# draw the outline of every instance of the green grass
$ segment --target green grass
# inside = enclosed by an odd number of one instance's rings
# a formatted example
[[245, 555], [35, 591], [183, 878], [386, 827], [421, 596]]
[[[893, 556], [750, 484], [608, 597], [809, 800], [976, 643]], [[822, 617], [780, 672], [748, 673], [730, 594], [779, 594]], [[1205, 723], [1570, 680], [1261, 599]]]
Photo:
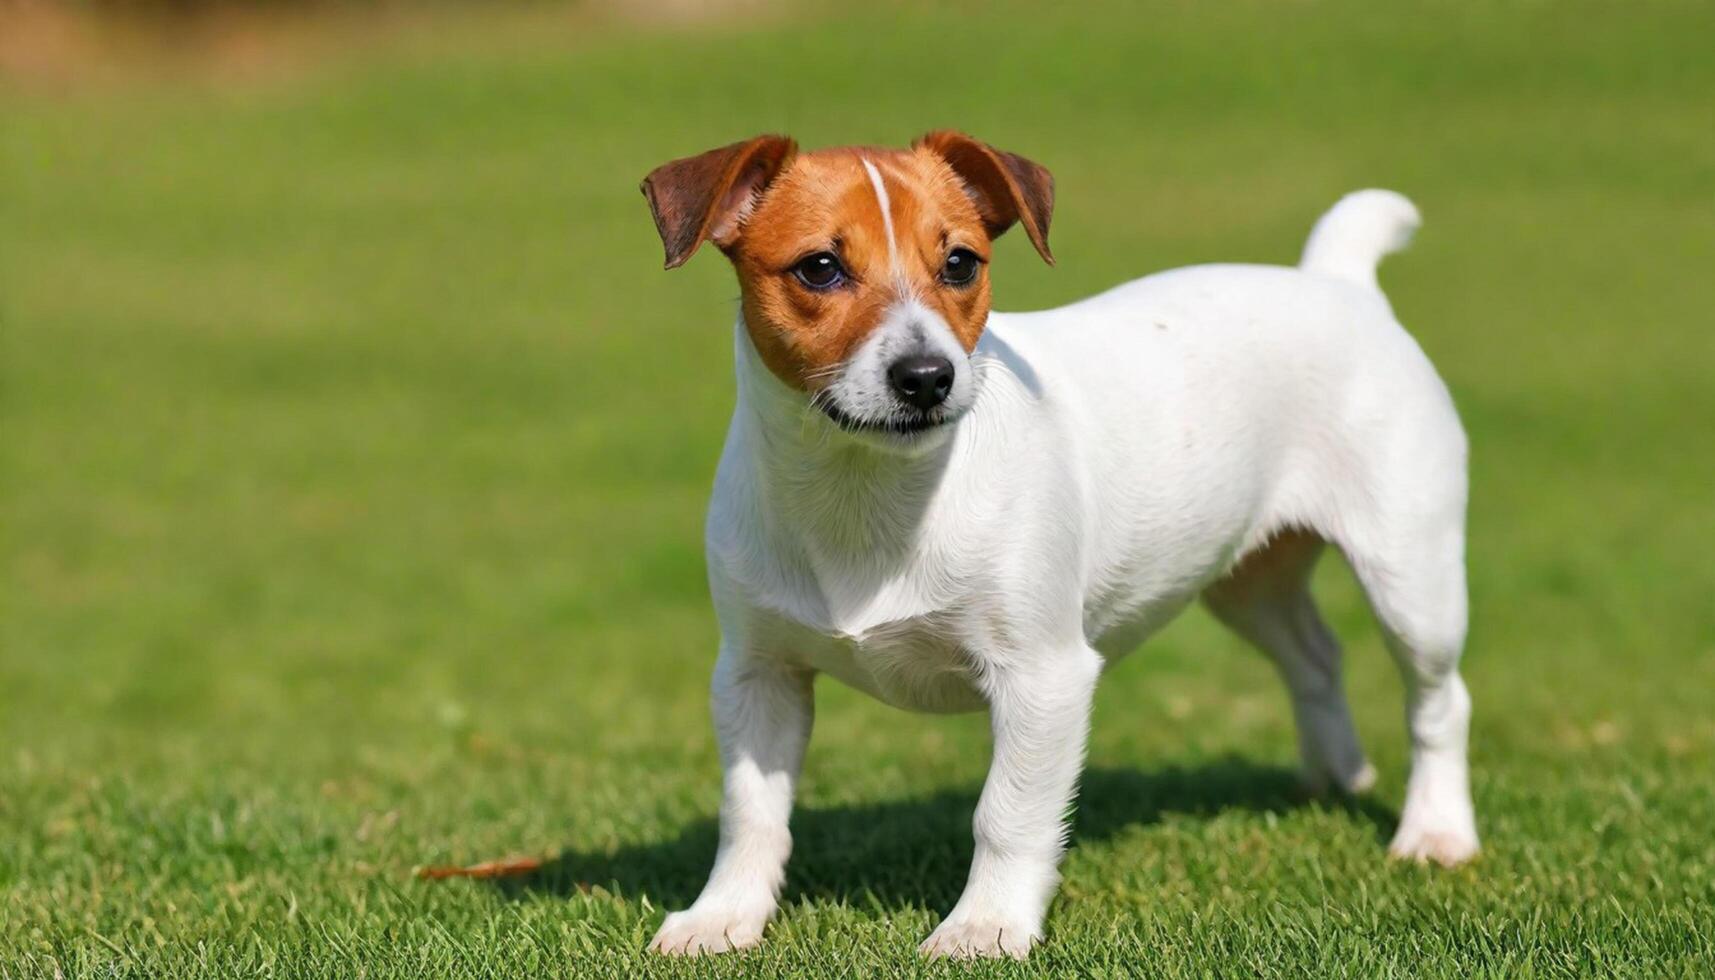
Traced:
[[[290, 78], [234, 88], [175, 83], [46, 94], [0, 88], [0, 976], [910, 975], [1707, 976], [1715, 961], [1715, 180], [1715, 7], [1686, 4], [1360, 4], [1355, 2], [859, 13], [854, 5], [684, 30], [626, 28], [344, 56]], [[823, 682], [784, 910], [761, 950], [717, 963], [667, 964], [640, 953], [663, 911], [691, 899], [711, 858], [719, 776], [703, 693], [715, 636], [700, 565], [700, 514], [729, 409], [730, 272], [712, 252], [668, 276], [636, 182], [654, 163], [762, 130], [788, 130], [807, 144], [902, 141], [953, 124], [1045, 162], [1060, 180], [1051, 271], [1009, 236], [995, 262], [1002, 308], [1051, 305], [1158, 268], [1212, 259], [1293, 261], [1312, 220], [1344, 190], [1377, 184], [1407, 191], [1427, 215], [1418, 246], [1383, 269], [1394, 304], [1449, 380], [1475, 445], [1471, 524], [1473, 765], [1485, 855], [1454, 873], [1383, 861], [1406, 770], [1399, 686], [1348, 575], [1330, 562], [1320, 592], [1350, 651], [1350, 694], [1382, 785], [1354, 804], [1301, 804], [1292, 793], [1293, 738], [1284, 694], [1264, 663], [1194, 612], [1104, 679], [1067, 880], [1029, 965], [924, 966], [913, 947], [955, 900], [970, 849], [968, 820], [987, 760], [984, 719], [909, 717]], [[503, 884], [414, 881], [412, 867], [514, 854], [559, 855], [543, 874]]]

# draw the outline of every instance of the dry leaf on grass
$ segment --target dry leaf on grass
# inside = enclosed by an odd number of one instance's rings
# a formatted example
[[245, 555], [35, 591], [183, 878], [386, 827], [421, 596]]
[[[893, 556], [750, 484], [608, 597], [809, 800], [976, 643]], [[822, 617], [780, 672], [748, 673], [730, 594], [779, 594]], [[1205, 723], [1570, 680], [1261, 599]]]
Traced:
[[523, 875], [538, 871], [544, 863], [542, 859], [531, 857], [514, 857], [463, 866], [431, 866], [418, 868], [415, 873], [416, 877], [423, 880], [438, 880], [454, 878], [489, 879]]

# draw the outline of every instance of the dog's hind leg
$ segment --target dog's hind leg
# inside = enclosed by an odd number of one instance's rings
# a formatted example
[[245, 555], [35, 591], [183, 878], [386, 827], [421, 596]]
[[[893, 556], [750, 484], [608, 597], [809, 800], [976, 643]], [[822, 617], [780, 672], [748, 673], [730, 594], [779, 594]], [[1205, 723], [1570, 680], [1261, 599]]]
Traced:
[[1373, 785], [1376, 774], [1365, 758], [1354, 729], [1342, 682], [1340, 645], [1320, 617], [1308, 588], [1310, 575], [1325, 543], [1314, 534], [1296, 530], [1283, 533], [1247, 556], [1226, 577], [1205, 589], [1202, 599], [1214, 615], [1273, 661], [1291, 694], [1306, 787], [1316, 793], [1332, 787], [1347, 793], [1363, 793]]
[[1479, 845], [1469, 787], [1467, 747], [1472, 702], [1458, 669], [1467, 630], [1468, 604], [1465, 563], [1466, 445], [1450, 403], [1401, 416], [1399, 424], [1383, 438], [1374, 439], [1362, 459], [1363, 493], [1348, 496], [1341, 511], [1337, 539], [1369, 599], [1406, 687], [1406, 721], [1411, 743], [1411, 769], [1400, 824], [1389, 850], [1394, 857], [1453, 866], [1474, 857]]
[[1412, 748], [1411, 771], [1399, 827], [1389, 849], [1394, 857], [1453, 866], [1474, 857], [1479, 846], [1469, 786], [1467, 752], [1471, 699], [1457, 669], [1466, 633], [1467, 602], [1463, 549], [1463, 493], [1458, 499], [1458, 516], [1414, 513], [1376, 533], [1358, 535], [1347, 546], [1348, 557], [1369, 598], [1405, 684], [1407, 696], [1406, 720]]

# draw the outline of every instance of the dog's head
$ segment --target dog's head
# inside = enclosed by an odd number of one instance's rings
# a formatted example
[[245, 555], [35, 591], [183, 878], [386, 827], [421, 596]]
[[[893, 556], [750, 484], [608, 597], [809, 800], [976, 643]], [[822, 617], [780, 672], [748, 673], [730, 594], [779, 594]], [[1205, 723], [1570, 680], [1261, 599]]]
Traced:
[[764, 135], [660, 166], [642, 184], [665, 248], [667, 269], [681, 265], [708, 239], [731, 259], [741, 283], [743, 320], [761, 360], [778, 379], [798, 390], [841, 428], [890, 442], [907, 440], [957, 419], [975, 398], [976, 378], [969, 359], [991, 311], [989, 265], [992, 239], [1019, 223], [1045, 261], [1053, 262], [1046, 240], [1053, 203], [1053, 177], [1039, 165], [956, 132], [937, 130], [905, 150], [842, 148], [800, 153], [790, 138]]

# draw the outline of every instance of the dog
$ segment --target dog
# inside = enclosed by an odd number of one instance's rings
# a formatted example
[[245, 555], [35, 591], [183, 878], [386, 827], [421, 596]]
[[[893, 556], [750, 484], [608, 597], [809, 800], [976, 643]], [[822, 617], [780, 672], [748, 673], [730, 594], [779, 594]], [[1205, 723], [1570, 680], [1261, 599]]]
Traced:
[[930, 956], [1023, 958], [1043, 937], [1044, 913], [1057, 886], [1097, 676], [1196, 599], [1274, 662], [1291, 696], [1305, 781], [1313, 788], [1360, 794], [1374, 783], [1343, 694], [1340, 647], [1319, 616], [1307, 583], [1325, 545], [1340, 548], [1364, 588], [1405, 682], [1412, 771], [1391, 855], [1452, 866], [1474, 857], [1479, 845], [1466, 771], [1470, 698], [1457, 670], [1468, 624], [1464, 552], [1467, 442], [1447, 388], [1395, 316], [1374, 275], [1379, 259], [1407, 244], [1420, 221], [1412, 203], [1393, 191], [1363, 190], [1344, 197], [1314, 226], [1298, 268], [1215, 264], [1154, 274], [1057, 310], [991, 313], [991, 241], [1016, 224], [1047, 263], [1055, 181], [1044, 167], [956, 131], [932, 131], [904, 150], [852, 147], [803, 152], [787, 136], [765, 135], [662, 165], [642, 182], [671, 270], [711, 241], [732, 261], [742, 290], [734, 336], [737, 396], [705, 526], [708, 576], [721, 630], [710, 699], [725, 772], [718, 849], [708, 883], [691, 906], [666, 916], [650, 947], [667, 954], [714, 953], [756, 945], [776, 909], [790, 847], [789, 812], [812, 721], [812, 681], [823, 673], [908, 711], [989, 711], [994, 757], [973, 818], [975, 850], [962, 898], [919, 948]]

